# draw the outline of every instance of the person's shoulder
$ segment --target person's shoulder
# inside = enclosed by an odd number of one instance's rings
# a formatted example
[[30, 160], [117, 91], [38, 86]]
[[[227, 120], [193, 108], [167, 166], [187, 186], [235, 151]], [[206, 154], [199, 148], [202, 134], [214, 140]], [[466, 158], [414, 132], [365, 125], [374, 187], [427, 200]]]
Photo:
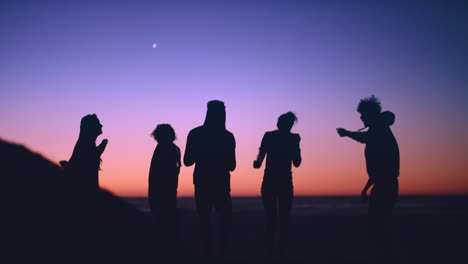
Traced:
[[262, 142], [265, 144], [267, 144], [273, 140], [274, 142], [274, 138], [277, 137], [279, 131], [275, 130], [273, 131], [269, 131], [265, 132], [264, 136], [263, 137]]
[[180, 148], [174, 143], [172, 143], [171, 146], [173, 149], [180, 151]]
[[191, 130], [190, 129], [189, 135], [193, 135], [198, 134], [202, 131], [204, 127], [203, 126], [200, 126], [196, 127]]
[[225, 135], [230, 138], [234, 138], [234, 137], [233, 133], [227, 130], [225, 130]]
[[291, 137], [298, 141], [300, 141], [301, 138], [299, 134], [297, 133], [291, 133]]
[[172, 143], [172, 150], [176, 155], [179, 159], [181, 154], [180, 149], [176, 144]]

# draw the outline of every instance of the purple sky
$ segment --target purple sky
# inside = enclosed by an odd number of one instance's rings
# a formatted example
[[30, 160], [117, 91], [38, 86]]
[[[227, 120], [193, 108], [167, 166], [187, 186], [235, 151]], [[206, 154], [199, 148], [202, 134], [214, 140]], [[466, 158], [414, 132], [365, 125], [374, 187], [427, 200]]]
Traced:
[[[324, 184], [329, 190], [340, 177], [329, 160], [341, 152], [340, 158], [352, 157], [360, 166], [364, 164], [361, 146], [336, 137], [334, 129], [341, 126], [354, 130], [362, 126], [355, 110], [360, 98], [374, 94], [382, 100], [383, 109], [396, 112], [397, 122], [393, 128], [402, 149], [402, 169], [416, 178], [407, 181], [408, 193], [425, 177], [414, 174], [427, 174], [427, 162], [434, 166], [429, 180], [444, 184], [468, 186], [466, 163], [468, 122], [466, 100], [468, 77], [468, 7], [457, 2], [390, 1], [386, 3], [369, 1], [283, 1], [1, 1], [0, 9], [0, 137], [28, 145], [55, 161], [68, 158], [76, 140], [80, 118], [89, 113], [97, 113], [104, 125], [104, 134], [110, 141], [101, 183], [112, 190], [123, 193], [121, 185], [114, 184], [110, 174], [119, 170], [118, 163], [111, 160], [127, 154], [125, 167], [140, 167], [133, 190], [143, 190], [149, 158], [154, 144], [148, 136], [157, 123], [172, 123], [178, 136], [177, 144], [184, 150], [187, 131], [203, 122], [207, 101], [217, 99], [225, 101], [228, 114], [228, 128], [236, 135], [241, 172], [249, 170], [264, 131], [275, 129], [277, 115], [292, 110], [298, 114], [299, 122], [295, 130], [303, 135], [302, 150], [307, 153], [305, 169], [296, 173], [311, 185]], [[330, 171], [331, 178], [308, 182], [305, 174], [314, 174]], [[441, 171], [449, 169], [457, 171], [446, 179], [440, 179]], [[351, 168], [351, 174], [363, 174], [362, 167]], [[468, 193], [468, 187], [454, 189]], [[245, 184], [248, 176], [239, 175]], [[435, 186], [426, 190], [434, 192]]]

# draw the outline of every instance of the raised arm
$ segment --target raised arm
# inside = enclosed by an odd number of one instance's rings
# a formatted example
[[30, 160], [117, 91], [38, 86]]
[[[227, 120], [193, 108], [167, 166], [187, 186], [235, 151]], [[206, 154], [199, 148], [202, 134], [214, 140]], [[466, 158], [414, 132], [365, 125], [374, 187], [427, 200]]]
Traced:
[[97, 148], [97, 152], [99, 156], [102, 155], [102, 154], [104, 151], [108, 143], [108, 140], [106, 139], [104, 139]]

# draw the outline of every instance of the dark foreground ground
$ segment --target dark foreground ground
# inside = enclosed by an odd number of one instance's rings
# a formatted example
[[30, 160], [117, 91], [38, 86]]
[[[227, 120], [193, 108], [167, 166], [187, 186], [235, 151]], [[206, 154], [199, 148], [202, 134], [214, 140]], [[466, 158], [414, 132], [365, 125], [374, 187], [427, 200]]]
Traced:
[[[366, 228], [367, 221], [365, 206], [360, 204], [357, 197], [301, 197], [296, 199], [290, 226], [290, 263], [368, 263], [369, 259], [367, 251], [370, 247], [368, 240]], [[395, 210], [393, 238], [395, 251], [395, 258], [394, 263], [468, 263], [468, 197], [464, 196], [417, 196], [415, 197], [401, 197], [400, 204]], [[234, 198], [233, 231], [232, 241], [229, 256], [232, 263], [263, 263], [263, 234], [264, 220], [260, 198]], [[200, 249], [198, 227], [198, 218], [193, 209], [193, 199], [185, 198], [180, 200], [180, 233], [181, 241], [179, 245], [183, 255], [193, 260], [200, 260]], [[142, 211], [147, 211], [144, 198], [136, 199], [125, 199], [135, 205]]]

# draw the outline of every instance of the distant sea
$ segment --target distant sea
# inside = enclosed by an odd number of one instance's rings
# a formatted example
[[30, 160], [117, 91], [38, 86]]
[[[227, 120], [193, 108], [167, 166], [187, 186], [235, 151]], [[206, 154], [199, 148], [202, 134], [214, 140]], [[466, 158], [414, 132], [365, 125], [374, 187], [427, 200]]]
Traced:
[[[394, 212], [395, 215], [402, 214], [406, 215], [410, 214], [421, 214], [464, 215], [468, 214], [468, 195], [437, 195], [433, 196], [399, 196]], [[292, 215], [362, 215], [367, 213], [367, 205], [362, 203], [358, 196], [315, 196], [313, 197], [295, 197], [293, 203]], [[233, 213], [263, 213], [262, 199], [259, 197], [232, 197]], [[126, 197], [123, 199], [137, 207], [140, 211], [148, 213], [151, 211], [146, 197]], [[195, 202], [194, 198], [184, 198], [178, 198], [178, 207], [179, 211], [189, 213], [195, 213]]]

